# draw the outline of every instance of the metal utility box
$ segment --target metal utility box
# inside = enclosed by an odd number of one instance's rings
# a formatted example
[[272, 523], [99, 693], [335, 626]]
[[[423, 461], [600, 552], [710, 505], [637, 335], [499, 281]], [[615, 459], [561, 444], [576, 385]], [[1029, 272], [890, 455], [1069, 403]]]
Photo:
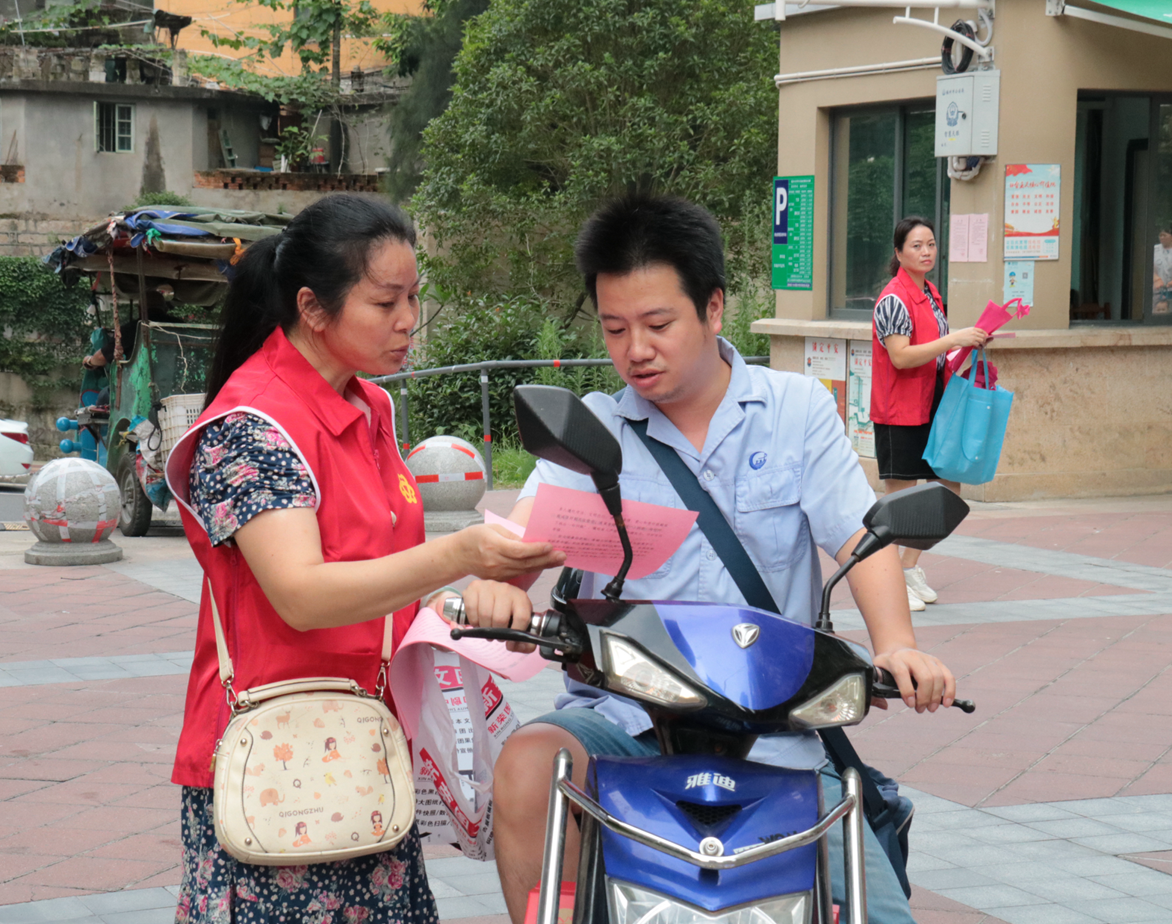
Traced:
[[935, 143], [935, 157], [972, 156], [993, 156], [997, 154], [1000, 73], [997, 69], [952, 75], [938, 76], [937, 81]]

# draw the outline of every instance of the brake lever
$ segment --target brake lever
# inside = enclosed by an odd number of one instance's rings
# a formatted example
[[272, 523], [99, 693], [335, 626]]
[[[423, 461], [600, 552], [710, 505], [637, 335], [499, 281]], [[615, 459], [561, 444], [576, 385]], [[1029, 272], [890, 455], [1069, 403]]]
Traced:
[[478, 638], [492, 640], [517, 642], [536, 645], [541, 655], [547, 659], [564, 663], [576, 661], [582, 653], [582, 648], [560, 637], [543, 636], [508, 628], [489, 628], [469, 627], [467, 628], [453, 628], [449, 636], [456, 641], [462, 638]]
[[[902, 696], [892, 674], [885, 669], [877, 667], [876, 670], [878, 679], [872, 686], [871, 695], [886, 699], [901, 699]], [[975, 704], [972, 700], [962, 699], [954, 699], [952, 706], [960, 709], [967, 714], [972, 714], [975, 710]], [[913, 688], [918, 687], [913, 677]]]
[[508, 628], [491, 628], [469, 627], [467, 628], [453, 628], [450, 633], [452, 639], [457, 640], [464, 638], [478, 638], [502, 641], [511, 641], [537, 645], [548, 646], [551, 640], [522, 631]]

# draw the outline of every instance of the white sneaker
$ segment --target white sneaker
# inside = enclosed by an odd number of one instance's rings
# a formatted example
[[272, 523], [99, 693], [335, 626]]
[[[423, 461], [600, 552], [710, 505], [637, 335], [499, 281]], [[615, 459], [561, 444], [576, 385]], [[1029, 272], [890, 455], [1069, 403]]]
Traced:
[[938, 598], [937, 593], [927, 585], [924, 572], [921, 567], [917, 566], [910, 569], [904, 569], [905, 581], [910, 590], [925, 603], [935, 603]]
[[924, 601], [917, 596], [909, 586], [907, 589], [907, 593], [909, 608], [912, 612], [917, 612], [924, 611], [926, 608]]

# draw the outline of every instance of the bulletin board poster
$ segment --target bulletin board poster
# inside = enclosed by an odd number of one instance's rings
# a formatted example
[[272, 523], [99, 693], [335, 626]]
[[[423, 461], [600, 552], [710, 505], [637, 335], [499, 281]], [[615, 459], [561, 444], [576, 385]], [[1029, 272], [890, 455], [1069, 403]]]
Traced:
[[1004, 260], [1058, 260], [1059, 251], [1060, 164], [1011, 164], [1006, 166], [1005, 189]]
[[774, 177], [773, 188], [772, 283], [773, 290], [812, 290], [813, 272], [814, 176], [809, 176]]
[[806, 375], [819, 379], [832, 394], [840, 417], [846, 422], [847, 370], [847, 340], [841, 339], [807, 338], [805, 340], [805, 350], [804, 371]]
[[853, 448], [860, 457], [875, 458], [874, 428], [869, 416], [871, 395], [872, 357], [872, 341], [849, 341], [848, 346], [847, 414], [846, 418], [847, 430]]
[[1005, 303], [1019, 297], [1024, 305], [1034, 306], [1034, 273], [1035, 269], [1033, 261], [1006, 261], [1004, 265], [1003, 294]]

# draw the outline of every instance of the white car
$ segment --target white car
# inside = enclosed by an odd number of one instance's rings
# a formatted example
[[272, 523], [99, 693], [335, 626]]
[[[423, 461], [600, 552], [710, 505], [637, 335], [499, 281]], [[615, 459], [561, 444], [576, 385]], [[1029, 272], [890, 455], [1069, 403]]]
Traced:
[[33, 450], [29, 442], [28, 423], [0, 418], [0, 477], [11, 477], [27, 475], [33, 460]]

